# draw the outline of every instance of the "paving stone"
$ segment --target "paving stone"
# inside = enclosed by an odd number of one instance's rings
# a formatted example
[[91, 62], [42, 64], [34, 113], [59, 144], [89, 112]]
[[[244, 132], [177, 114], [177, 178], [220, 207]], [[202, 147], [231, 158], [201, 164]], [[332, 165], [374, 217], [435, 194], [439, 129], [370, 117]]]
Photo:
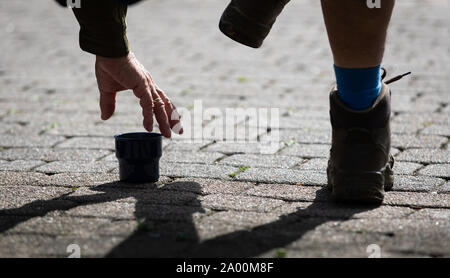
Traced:
[[396, 156], [396, 159], [400, 161], [404, 161], [424, 163], [450, 163], [450, 150], [428, 149], [409, 149], [411, 150], [406, 150]]
[[160, 176], [159, 180], [154, 183], [133, 183], [123, 182], [119, 180], [119, 175], [110, 173], [64, 173], [60, 174], [53, 174], [47, 177], [47, 179], [40, 184], [47, 186], [60, 186], [74, 188], [82, 187], [105, 186], [115, 186], [119, 188], [153, 188], [162, 185], [166, 183], [171, 182], [170, 178], [164, 176]]
[[267, 167], [270, 168], [290, 168], [300, 163], [303, 160], [301, 159], [293, 157], [274, 155], [265, 155], [243, 154], [237, 154], [227, 157], [219, 162], [221, 164], [236, 166]]
[[415, 111], [416, 113], [431, 112], [435, 112], [441, 106], [437, 103], [434, 103], [418, 101], [402, 101], [396, 102], [394, 97], [394, 99], [392, 107], [393, 112], [406, 112]]
[[[315, 229], [306, 233], [299, 239], [282, 249], [275, 249], [262, 255], [263, 258], [278, 258], [281, 251], [285, 258], [367, 258], [370, 253], [367, 253], [367, 246], [376, 242], [384, 241], [386, 236], [378, 234], [364, 234], [362, 235], [354, 232], [342, 231], [332, 227], [330, 228], [333, 222], [329, 222], [321, 225], [329, 229], [327, 231]], [[384, 249], [382, 253], [381, 251], [382, 258], [390, 257]], [[399, 257], [405, 257], [407, 255], [403, 255]]]
[[399, 149], [395, 148], [391, 148], [390, 153], [392, 156], [395, 156], [401, 152]]
[[101, 161], [110, 161], [108, 162], [118, 161], [118, 160], [115, 153], [109, 153], [111, 154], [107, 155], [100, 160]]
[[439, 186], [436, 188], [439, 194], [440, 193], [450, 193], [450, 181], [448, 181], [443, 185]]
[[44, 185], [47, 183], [49, 176], [41, 173], [31, 172], [18, 172], [4, 171], [0, 171], [0, 186], [10, 186], [31, 185], [35, 186]]
[[0, 152], [0, 158], [8, 160], [31, 160], [54, 161], [93, 161], [100, 158], [106, 156], [112, 152], [105, 150], [93, 150], [71, 149], [59, 149], [37, 148], [12, 148]]
[[450, 208], [450, 194], [439, 194], [431, 192], [424, 193], [416, 192], [405, 192], [391, 191], [386, 193], [385, 198], [383, 203], [387, 205], [404, 206], [409, 206], [415, 208], [427, 207], [436, 208]]
[[9, 115], [2, 119], [4, 122], [17, 123], [40, 124], [50, 124], [54, 123], [60, 125], [78, 123], [78, 124], [89, 123], [93, 124], [97, 120], [98, 122], [98, 115], [93, 116], [92, 114], [84, 113], [78, 113], [76, 114], [68, 113], [48, 112], [40, 113], [38, 118], [34, 112], [23, 112]]
[[292, 109], [286, 108], [281, 108], [280, 111], [281, 116], [280, 120], [284, 118], [284, 117], [288, 117], [292, 119], [296, 118], [299, 120], [298, 121], [310, 119], [317, 119], [328, 120], [329, 122], [329, 113], [325, 112], [322, 110], [312, 110], [298, 109], [290, 108]]
[[450, 128], [448, 124], [446, 125], [439, 125], [433, 124], [435, 125], [431, 125], [423, 129], [420, 133], [423, 134], [437, 135], [446, 136], [450, 136]]
[[[257, 142], [257, 138], [263, 134], [267, 133], [267, 128], [263, 128], [244, 126], [229, 127], [225, 126], [219, 126], [217, 127], [208, 125], [204, 127], [203, 133], [201, 139], [204, 140], [213, 140], [219, 142], [227, 141], [236, 142]], [[197, 139], [192, 135], [191, 139], [194, 140]], [[184, 140], [187, 137], [183, 135], [182, 139]]]
[[267, 136], [261, 136], [261, 141], [274, 141], [288, 143], [288, 144], [292, 142], [298, 143], [315, 144], [331, 144], [331, 133], [327, 132], [318, 131], [302, 130], [280, 130], [279, 134], [279, 138], [275, 138]]
[[423, 165], [416, 163], [406, 162], [402, 162], [396, 161], [394, 164], [393, 170], [396, 175], [413, 175], [416, 171], [422, 167], [423, 167]]
[[171, 177], [186, 177], [209, 178], [218, 178], [227, 179], [229, 178], [229, 174], [234, 173], [239, 169], [237, 168], [228, 166], [218, 165], [191, 164], [170, 163], [165, 163], [160, 165], [160, 174]]
[[446, 220], [450, 219], [450, 211], [446, 209], [441, 209], [425, 208], [423, 209], [417, 210], [413, 213], [408, 216], [408, 217], [413, 219], [417, 218], [433, 220], [439, 221], [440, 220]]
[[444, 184], [445, 180], [437, 178], [426, 177], [422, 176], [410, 176], [396, 175], [394, 178], [394, 183], [393, 190], [398, 191], [414, 191], [421, 192], [432, 191], [435, 187]]
[[191, 152], [169, 151], [165, 151], [162, 156], [160, 160], [161, 163], [185, 163], [208, 164], [213, 164], [217, 160], [225, 156], [221, 153], [209, 152]]
[[209, 141], [207, 140], [201, 143], [194, 143], [187, 141], [183, 141], [179, 140], [177, 141], [173, 140], [169, 140], [167, 145], [164, 149], [164, 151], [198, 151], [203, 148], [213, 143], [213, 141]]
[[96, 161], [92, 162], [72, 161], [54, 161], [56, 162], [51, 162], [35, 169], [36, 171], [46, 173], [104, 173], [108, 172], [117, 167], [117, 163], [112, 162]]
[[[97, 217], [108, 218], [116, 220], [136, 220], [140, 221], [145, 219], [147, 221], [151, 220], [158, 221], [192, 221], [193, 214], [198, 213], [203, 213], [205, 210], [201, 208], [189, 206], [174, 206], [157, 204], [159, 205], [152, 204], [138, 205], [134, 203], [120, 202], [104, 202], [106, 203], [90, 204], [76, 207], [66, 211], [64, 215], [75, 217]], [[138, 223], [134, 222], [134, 227], [135, 229]]]
[[[263, 197], [270, 198], [279, 199], [290, 202], [310, 202], [314, 201], [321, 202], [327, 201], [329, 196], [328, 191], [323, 189], [322, 187], [308, 186], [297, 185], [287, 184], [260, 184], [246, 191], [245, 194], [253, 196]], [[291, 213], [291, 206], [285, 206], [288, 210], [286, 213]]]
[[450, 122], [450, 121], [447, 115], [439, 113], [401, 113], [393, 118], [394, 123], [395, 122], [401, 122], [415, 124], [413, 123], [425, 125], [436, 124], [449, 124]]
[[63, 188], [53, 187], [43, 187], [29, 186], [25, 187], [17, 186], [0, 186], [0, 215], [41, 215], [53, 210], [64, 209], [73, 205], [73, 202], [61, 200], [60, 197], [65, 194], [70, 194], [72, 190]]
[[446, 178], [450, 178], [450, 164], [438, 164], [436, 165], [429, 165], [422, 169], [418, 172], [419, 175], [432, 176]]
[[[434, 232], [438, 232], [440, 235], [445, 230], [435, 229], [440, 226], [445, 227], [449, 225], [448, 221], [441, 221], [421, 219], [403, 218], [405, 219], [392, 219], [379, 218], [375, 219], [359, 219], [351, 220], [341, 223], [340, 226], [343, 230], [349, 230], [361, 232], [393, 233], [395, 236], [396, 232], [400, 234], [409, 233], [418, 235], [417, 230], [420, 226], [429, 226], [428, 233], [426, 232], [421, 236], [430, 236]], [[407, 229], [407, 227], [411, 227], [411, 229]]]
[[288, 146], [282, 150], [281, 150], [280, 154], [282, 155], [293, 156], [298, 156], [306, 158], [323, 157], [328, 157], [329, 155], [330, 149], [330, 145], [305, 144], [294, 144], [289, 146]]
[[225, 142], [217, 142], [207, 147], [202, 151], [213, 152], [220, 152], [228, 155], [237, 154], [271, 154], [276, 153], [280, 148], [281, 150], [282, 145], [277, 143], [274, 144], [262, 142], [260, 143], [247, 143]]
[[42, 182], [43, 185], [58, 186], [70, 187], [95, 186], [118, 182], [119, 176], [115, 174], [89, 173], [62, 173], [60, 174], [56, 174], [47, 176], [46, 180]]
[[302, 163], [298, 166], [297, 165], [296, 170], [297, 168], [301, 170], [313, 170], [319, 172], [326, 173], [326, 171], [328, 164], [328, 159], [322, 158], [313, 158], [308, 160], [307, 160]]
[[282, 129], [292, 129], [310, 131], [316, 131], [331, 132], [331, 125], [329, 120], [320, 120], [312, 119], [308, 120], [296, 118], [287, 117], [284, 117], [280, 118], [280, 123], [279, 128]]
[[448, 141], [448, 139], [444, 137], [440, 136], [428, 135], [408, 135], [392, 134], [392, 144], [394, 147], [407, 148], [438, 148], [442, 145]]
[[377, 219], [366, 219], [350, 220], [343, 223], [340, 226], [343, 230], [359, 232], [364, 234], [369, 233], [380, 233], [392, 235], [395, 241], [384, 245], [382, 249], [398, 250], [430, 254], [437, 254], [441, 256], [447, 255], [449, 248], [448, 240], [449, 236], [445, 231], [449, 229], [450, 225], [449, 221], [441, 221], [422, 219], [387, 219], [379, 218]]
[[115, 145], [114, 138], [112, 137], [108, 138], [104, 137], [75, 137], [67, 140], [62, 143], [57, 145], [56, 148], [60, 148], [83, 149], [106, 149], [113, 150], [115, 149]]
[[0, 135], [0, 145], [3, 147], [51, 147], [59, 142], [62, 142], [66, 138], [58, 136], [43, 136], [45, 135], [38, 136], [34, 136], [12, 135]]
[[40, 135], [43, 129], [40, 125], [26, 125], [14, 123], [0, 123], [0, 134], [9, 135], [19, 136], [30, 135], [35, 136]]
[[236, 175], [236, 180], [243, 181], [248, 181], [266, 183], [283, 183], [292, 184], [315, 185], [324, 185], [328, 182], [325, 174], [318, 173], [314, 171], [306, 171], [286, 169], [259, 168], [251, 168], [247, 170]]
[[415, 212], [413, 209], [404, 207], [394, 206], [386, 206], [372, 207], [353, 205], [344, 206], [344, 205], [326, 201], [328, 197], [326, 199], [324, 189], [319, 189], [313, 202], [295, 201], [274, 210], [274, 212], [282, 212], [284, 217], [288, 217], [302, 219], [306, 217], [318, 217], [329, 218], [333, 220], [340, 219], [365, 218], [369, 219], [376, 218], [400, 218], [408, 216]]
[[195, 225], [198, 233], [199, 239], [203, 241], [232, 233], [239, 230], [246, 230], [278, 220], [279, 215], [265, 212], [264, 213], [249, 211], [242, 212], [240, 211], [220, 211], [204, 218]]
[[116, 183], [112, 184], [105, 184], [94, 187], [81, 187], [77, 189], [69, 196], [63, 197], [63, 200], [73, 201], [79, 204], [87, 203], [91, 207], [86, 208], [93, 211], [90, 213], [94, 213], [96, 207], [91, 206], [91, 202], [93, 204], [97, 203], [101, 204], [114, 201], [137, 204], [136, 205], [137, 210], [141, 205], [145, 205], [149, 204], [154, 205], [158, 204], [177, 205], [198, 204], [197, 199], [198, 195], [190, 192], [186, 192], [163, 190], [158, 189], [154, 186], [140, 187], [123, 187]]
[[46, 163], [41, 161], [25, 160], [18, 160], [10, 161], [0, 160], [0, 171], [28, 171], [40, 165], [44, 164]]
[[56, 217], [48, 216], [43, 217], [32, 218], [27, 221], [19, 223], [14, 227], [6, 232], [9, 234], [40, 234], [60, 236], [71, 236], [79, 238], [86, 238], [102, 236], [128, 236], [135, 230], [137, 225], [135, 221], [115, 221], [108, 219], [95, 217], [87, 218], [60, 216]]
[[173, 190], [186, 191], [191, 192], [202, 195], [223, 193], [226, 194], [238, 194], [254, 186], [252, 183], [226, 181], [211, 179], [185, 178], [181, 178], [173, 182], [165, 184], [161, 189]]
[[283, 205], [284, 201], [265, 198], [229, 195], [215, 194], [211, 194], [209, 195], [200, 197], [199, 200], [201, 206], [220, 211], [225, 210], [247, 211], [262, 212], [269, 212], [279, 206]]
[[[50, 125], [45, 129], [45, 134], [54, 135], [58, 135], [74, 137], [75, 136], [79, 137], [86, 136], [102, 136], [107, 137], [127, 132], [146, 132], [144, 128], [139, 126], [121, 125], [100, 124], [96, 125], [89, 125], [76, 123], [71, 125], [67, 124], [63, 125], [59, 124], [55, 126], [56, 125]], [[116, 119], [110, 119], [116, 123]]]
[[[392, 133], [401, 134], [416, 134], [419, 130], [423, 129], [423, 125], [417, 124], [402, 123], [396, 122], [391, 122], [391, 131]], [[435, 134], [438, 135], [440, 134]]]
[[125, 239], [124, 237], [99, 237], [81, 238], [73, 236], [69, 237], [63, 236], [56, 237], [52, 235], [48, 236], [42, 235], [34, 235], [27, 234], [23, 235], [16, 235], [0, 236], [0, 250], [2, 257], [27, 258], [66, 258], [73, 253], [66, 252], [69, 245], [76, 244], [80, 247], [80, 257], [101, 257], [107, 255], [109, 251]]

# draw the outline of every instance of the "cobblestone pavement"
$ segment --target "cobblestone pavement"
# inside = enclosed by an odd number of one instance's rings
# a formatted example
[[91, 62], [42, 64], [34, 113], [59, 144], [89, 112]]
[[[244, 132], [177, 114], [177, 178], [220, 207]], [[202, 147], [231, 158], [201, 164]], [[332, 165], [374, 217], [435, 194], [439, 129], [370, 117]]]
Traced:
[[[234, 43], [219, 32], [217, 24], [226, 2], [217, 0], [151, 0], [130, 8], [128, 17], [130, 41], [134, 52], [179, 107], [195, 110], [194, 101], [201, 100], [203, 108], [253, 108], [276, 107], [280, 109], [280, 141], [275, 154], [261, 154], [259, 144], [221, 142], [214, 134], [195, 144], [179, 137], [164, 141], [164, 155], [161, 162], [161, 180], [157, 185], [119, 183], [112, 134], [142, 129], [138, 101], [128, 92], [120, 93], [116, 115], [106, 123], [100, 120], [96, 82], [93, 71], [93, 56], [79, 51], [77, 38], [78, 26], [70, 11], [60, 8], [50, 1], [17, 1], [0, 1], [0, 181], [0, 257], [65, 257], [69, 244], [79, 244], [81, 257], [100, 256], [125, 256], [348, 257], [364, 257], [371, 255], [369, 245], [378, 244], [382, 257], [429, 257], [450, 256], [450, 132], [449, 55], [450, 1], [398, 1], [392, 22], [384, 65], [391, 76], [412, 70], [413, 76], [393, 84], [393, 152], [396, 158], [396, 179], [393, 191], [388, 193], [382, 206], [375, 208], [337, 206], [328, 201], [325, 172], [330, 140], [330, 127], [328, 115], [328, 91], [333, 81], [332, 62], [318, 0], [296, 0], [289, 5], [261, 49], [255, 50]], [[243, 115], [236, 125], [238, 134], [244, 133], [253, 118]], [[224, 118], [203, 118], [203, 128], [220, 126]], [[254, 139], [268, 137], [271, 129], [258, 129]]]

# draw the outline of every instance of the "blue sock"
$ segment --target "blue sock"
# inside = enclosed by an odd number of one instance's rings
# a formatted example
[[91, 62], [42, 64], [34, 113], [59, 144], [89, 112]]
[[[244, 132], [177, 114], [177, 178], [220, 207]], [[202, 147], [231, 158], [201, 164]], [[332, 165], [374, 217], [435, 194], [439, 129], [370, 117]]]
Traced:
[[334, 65], [335, 74], [337, 83], [338, 95], [342, 101], [352, 109], [355, 110], [365, 110], [371, 106], [377, 98], [381, 91], [382, 84], [381, 81], [381, 66], [378, 66], [370, 68], [357, 68], [353, 69], [349, 68], [341, 68]]

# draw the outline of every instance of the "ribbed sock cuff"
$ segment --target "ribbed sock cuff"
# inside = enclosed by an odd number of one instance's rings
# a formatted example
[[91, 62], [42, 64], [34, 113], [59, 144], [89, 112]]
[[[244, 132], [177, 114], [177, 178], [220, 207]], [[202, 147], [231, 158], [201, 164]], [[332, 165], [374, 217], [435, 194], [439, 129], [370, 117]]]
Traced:
[[354, 69], [348, 68], [342, 68], [334, 65], [334, 69], [337, 83], [338, 95], [342, 101], [352, 109], [357, 110], [363, 110], [369, 108], [380, 94], [382, 85], [381, 80], [381, 66], [379, 66], [368, 68], [358, 68]]

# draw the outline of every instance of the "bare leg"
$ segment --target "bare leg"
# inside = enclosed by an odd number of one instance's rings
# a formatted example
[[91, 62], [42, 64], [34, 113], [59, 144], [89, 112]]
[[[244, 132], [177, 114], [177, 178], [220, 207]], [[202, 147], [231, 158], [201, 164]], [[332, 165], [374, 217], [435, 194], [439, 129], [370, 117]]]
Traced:
[[331, 48], [333, 53], [335, 65], [344, 68], [364, 68], [373, 67], [381, 64], [385, 47], [386, 35], [395, 0], [380, 0], [381, 4], [380, 8], [369, 8], [366, 0], [321, 0], [322, 8]]

